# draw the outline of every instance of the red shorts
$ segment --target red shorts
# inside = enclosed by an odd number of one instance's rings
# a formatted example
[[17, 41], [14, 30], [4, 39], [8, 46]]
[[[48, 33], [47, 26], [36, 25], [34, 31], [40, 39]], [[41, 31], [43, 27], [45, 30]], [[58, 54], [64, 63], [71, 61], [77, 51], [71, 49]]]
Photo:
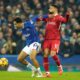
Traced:
[[47, 47], [50, 51], [56, 51], [58, 54], [60, 44], [60, 40], [44, 40], [43, 45], [43, 49], [44, 51]]

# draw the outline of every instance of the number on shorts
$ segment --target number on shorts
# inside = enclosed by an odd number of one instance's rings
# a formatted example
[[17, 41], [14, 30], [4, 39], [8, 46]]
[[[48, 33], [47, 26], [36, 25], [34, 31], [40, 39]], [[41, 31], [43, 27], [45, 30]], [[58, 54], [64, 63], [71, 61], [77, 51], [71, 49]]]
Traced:
[[37, 51], [39, 47], [37, 43], [34, 43], [33, 46], [34, 47], [35, 47]]

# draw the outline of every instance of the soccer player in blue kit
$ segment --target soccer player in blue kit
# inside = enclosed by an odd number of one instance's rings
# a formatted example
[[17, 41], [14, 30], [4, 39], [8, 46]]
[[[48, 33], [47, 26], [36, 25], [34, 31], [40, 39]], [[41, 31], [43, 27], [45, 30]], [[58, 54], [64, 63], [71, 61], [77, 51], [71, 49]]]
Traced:
[[[36, 16], [31, 19], [27, 21], [23, 22], [20, 17], [15, 18], [14, 21], [14, 26], [21, 31], [22, 35], [24, 35], [26, 38], [26, 46], [23, 48], [18, 57], [18, 61], [25, 65], [26, 65], [26, 67], [31, 69], [32, 71], [32, 77], [36, 75], [34, 74], [37, 74], [37, 77], [42, 77], [42, 75], [38, 61], [36, 60], [36, 56], [39, 52], [41, 48], [40, 40], [38, 34], [38, 33], [35, 28], [34, 23], [36, 22], [37, 18], [37, 16]], [[34, 66], [24, 59], [28, 56], [30, 56], [30, 58], [32, 61], [34, 65]]]

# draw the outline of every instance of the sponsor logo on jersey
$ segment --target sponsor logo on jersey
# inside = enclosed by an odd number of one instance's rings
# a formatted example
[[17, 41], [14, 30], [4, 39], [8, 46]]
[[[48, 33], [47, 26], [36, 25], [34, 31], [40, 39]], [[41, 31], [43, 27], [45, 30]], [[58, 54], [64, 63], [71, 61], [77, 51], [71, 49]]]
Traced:
[[49, 22], [46, 24], [50, 25], [48, 24], [55, 25], [57, 24], [54, 22]]
[[26, 34], [23, 36], [28, 37], [30, 36], [30, 34]]

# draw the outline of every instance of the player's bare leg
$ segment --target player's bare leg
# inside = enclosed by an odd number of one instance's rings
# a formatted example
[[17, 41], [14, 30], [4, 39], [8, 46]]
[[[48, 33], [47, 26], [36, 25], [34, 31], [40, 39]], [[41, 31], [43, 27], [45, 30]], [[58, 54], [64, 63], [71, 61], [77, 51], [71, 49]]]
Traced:
[[28, 66], [26, 67], [32, 70], [32, 71], [36, 71], [36, 68], [29, 63], [29, 62], [24, 59], [28, 56], [25, 52], [21, 51], [21, 52], [18, 57], [18, 61], [22, 63], [22, 64]]
[[55, 60], [56, 63], [58, 67], [58, 71], [59, 75], [62, 75], [63, 71], [63, 69], [59, 59], [57, 53], [57, 51], [53, 50], [55, 51], [52, 50], [50, 55], [52, 56], [53, 60]]
[[38, 73], [38, 76], [36, 77], [42, 77], [42, 73], [40, 69], [40, 66], [37, 60], [36, 59], [37, 51], [36, 50], [32, 50], [32, 54], [30, 55], [30, 59], [31, 59], [34, 65], [35, 66]]
[[49, 49], [48, 48], [44, 49], [44, 53], [43, 64], [43, 65], [46, 72], [44, 75], [44, 77], [51, 77], [51, 75], [49, 69], [49, 63], [48, 59], [49, 53]]
[[27, 61], [24, 59], [28, 56], [25, 52], [21, 51], [21, 53], [19, 55], [17, 60], [23, 64], [26, 65], [28, 65], [28, 61]]

